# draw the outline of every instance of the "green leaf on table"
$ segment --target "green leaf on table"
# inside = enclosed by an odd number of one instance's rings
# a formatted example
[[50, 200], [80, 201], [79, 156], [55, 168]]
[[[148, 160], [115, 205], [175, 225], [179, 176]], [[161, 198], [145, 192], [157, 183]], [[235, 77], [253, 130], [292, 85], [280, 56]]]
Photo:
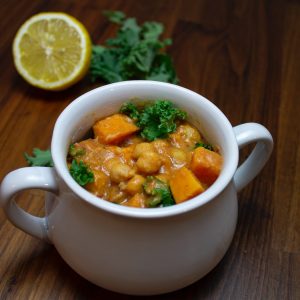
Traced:
[[50, 150], [41, 150], [38, 148], [34, 148], [32, 152], [33, 152], [33, 156], [28, 155], [25, 151], [24, 156], [29, 166], [38, 166], [53, 167], [53, 162]]
[[119, 11], [114, 11], [106, 10], [102, 13], [107, 17], [108, 17], [109, 20], [114, 23], [121, 24], [124, 20], [126, 17], [126, 16], [123, 12]]
[[105, 48], [101, 46], [92, 46], [92, 56], [90, 70], [91, 76], [91, 80], [94, 81], [100, 77], [101, 78], [108, 82], [116, 82], [121, 81], [126, 79], [122, 77], [122, 67], [118, 59], [118, 55], [116, 51]]
[[156, 57], [151, 70], [149, 74], [147, 75], [146, 79], [149, 80], [160, 81], [164, 82], [177, 83], [179, 81], [176, 75], [176, 72], [174, 68], [173, 63], [170, 56], [164, 54], [160, 54], [156, 56]]
[[164, 28], [163, 25], [157, 22], [145, 22], [142, 26], [142, 38], [146, 40], [152, 40], [157, 41], [162, 33], [163, 33]]
[[169, 55], [162, 52], [163, 48], [171, 44], [171, 39], [160, 40], [160, 37], [163, 32], [164, 28], [162, 24], [157, 22], [145, 22], [140, 27], [135, 18], [126, 18], [125, 14], [119, 11], [106, 11], [105, 14], [111, 22], [116, 23], [120, 26], [115, 37], [108, 39], [104, 45], [93, 46], [92, 51], [92, 55], [90, 69], [90, 73], [92, 81], [96, 81], [97, 79], [101, 79], [107, 82], [115, 82], [134, 79], [145, 79], [177, 83], [178, 81], [172, 60]]

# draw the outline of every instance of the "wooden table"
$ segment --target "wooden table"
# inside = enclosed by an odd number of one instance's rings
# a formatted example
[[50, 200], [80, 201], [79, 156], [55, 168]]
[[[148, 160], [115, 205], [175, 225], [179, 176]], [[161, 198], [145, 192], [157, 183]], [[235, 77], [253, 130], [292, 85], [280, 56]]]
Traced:
[[[265, 125], [274, 136], [275, 148], [270, 160], [258, 177], [239, 194], [239, 216], [237, 228], [231, 247], [222, 261], [211, 273], [195, 284], [173, 293], [147, 299], [300, 299], [300, 149], [299, 145], [300, 89], [300, 4], [296, 1], [228, 1], [192, 0], [176, 1], [166, 0], [138, 1], [130, 0], [34, 1], [0, 0], [0, 21], [1, 28], [0, 45], [1, 68], [0, 77], [0, 178], [12, 170], [26, 165], [22, 152], [31, 152], [33, 147], [48, 148], [55, 120], [63, 109], [75, 98], [102, 83], [93, 84], [86, 78], [66, 91], [53, 93], [35, 89], [22, 80], [14, 68], [11, 52], [12, 41], [19, 26], [30, 16], [41, 11], [63, 11], [71, 14], [83, 22], [91, 34], [94, 43], [101, 43], [113, 34], [115, 27], [107, 22], [100, 12], [105, 9], [119, 9], [141, 21], [154, 20], [165, 23], [165, 37], [172, 37], [174, 42], [169, 51], [174, 60], [181, 85], [197, 92], [212, 100], [228, 117], [233, 125], [253, 121]], [[12, 226], [0, 209], [0, 299], [132, 299], [97, 287], [83, 279], [69, 268], [52, 246], [29, 236]], [[17, 197], [19, 205], [31, 213], [39, 216], [43, 215], [44, 192], [31, 190]], [[250, 151], [242, 151], [242, 159]]]

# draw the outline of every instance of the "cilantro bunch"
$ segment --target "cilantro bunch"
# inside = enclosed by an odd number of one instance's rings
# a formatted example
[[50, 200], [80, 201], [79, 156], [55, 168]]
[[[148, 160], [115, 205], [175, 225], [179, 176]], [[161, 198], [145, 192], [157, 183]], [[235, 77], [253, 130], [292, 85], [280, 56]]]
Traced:
[[159, 39], [164, 29], [162, 24], [157, 22], [146, 22], [141, 25], [138, 25], [135, 18], [127, 18], [123, 12], [117, 11], [105, 11], [104, 13], [110, 21], [119, 25], [120, 27], [115, 37], [107, 40], [104, 46], [98, 45], [94, 45], [92, 49], [92, 55], [90, 69], [90, 73], [92, 81], [100, 79], [110, 83], [115, 82], [134, 79], [142, 79], [160, 81], [173, 83], [177, 83], [178, 81], [171, 57], [161, 51], [166, 46], [171, 44], [171, 39], [167, 39], [161, 40]]

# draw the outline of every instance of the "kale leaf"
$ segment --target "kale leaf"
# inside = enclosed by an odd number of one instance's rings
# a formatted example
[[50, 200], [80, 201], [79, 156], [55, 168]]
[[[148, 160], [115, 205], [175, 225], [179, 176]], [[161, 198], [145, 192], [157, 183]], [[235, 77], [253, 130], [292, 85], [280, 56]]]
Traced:
[[208, 150], [213, 151], [213, 146], [210, 144], [202, 142], [198, 142], [195, 144], [195, 148], [202, 147]]
[[149, 73], [146, 77], [145, 79], [150, 80], [158, 81], [175, 83], [177, 82], [177, 78], [175, 70], [173, 67], [173, 64], [170, 56], [165, 54], [158, 54], [155, 58], [153, 62], [152, 67]]
[[140, 116], [140, 113], [136, 105], [130, 102], [125, 102], [121, 107], [120, 112], [127, 115], [132, 119], [135, 121], [138, 121]]
[[79, 147], [75, 147], [75, 144], [71, 144], [69, 148], [68, 154], [72, 157], [76, 157], [81, 156], [85, 154], [85, 149]]
[[29, 166], [38, 166], [53, 167], [53, 162], [50, 150], [41, 150], [38, 148], [34, 148], [33, 151], [33, 156], [31, 156], [26, 153], [24, 153], [24, 156]]
[[141, 25], [138, 25], [135, 18], [126, 18], [126, 15], [120, 11], [105, 11], [104, 13], [110, 21], [120, 26], [115, 37], [111, 38], [106, 41], [104, 46], [97, 45], [93, 45], [92, 50], [92, 55], [90, 69], [90, 73], [92, 81], [96, 81], [97, 79], [101, 79], [109, 83], [133, 79], [144, 79], [168, 82], [177, 83], [178, 81], [171, 57], [161, 52], [164, 47], [171, 44], [171, 39], [160, 40], [160, 37], [164, 30], [163, 24], [156, 22], [146, 22]]
[[140, 111], [135, 104], [131, 103], [126, 103], [121, 107], [120, 112], [128, 115], [135, 121], [137, 126], [141, 128], [140, 134], [144, 138], [150, 141], [152, 141], [158, 138], [164, 138], [168, 137], [168, 134], [174, 132], [177, 126], [175, 121], [181, 120], [185, 120], [187, 116], [186, 112], [183, 111], [175, 107], [172, 102], [165, 100], [157, 100], [146, 106], [142, 109]]
[[168, 185], [164, 182], [153, 176], [147, 176], [146, 181], [143, 186], [146, 193], [147, 194], [151, 196], [147, 204], [150, 207], [156, 207], [160, 205], [164, 207], [173, 205], [176, 203], [175, 202], [170, 189]]
[[176, 129], [176, 120], [184, 120], [186, 117], [186, 113], [179, 109], [174, 107], [172, 102], [164, 100], [157, 100], [150, 105], [146, 106], [142, 112], [137, 123], [140, 128], [142, 128], [141, 132], [141, 136], [147, 140], [152, 141], [158, 138], [167, 138], [168, 134], [174, 132]]
[[119, 11], [112, 11], [106, 10], [102, 13], [112, 22], [118, 24], [122, 24], [122, 23], [125, 19], [126, 16], [123, 12]]
[[73, 159], [69, 170], [71, 175], [74, 179], [79, 185], [84, 186], [88, 183], [90, 183], [94, 182], [94, 175], [85, 164], [81, 161], [79, 163], [74, 159]]

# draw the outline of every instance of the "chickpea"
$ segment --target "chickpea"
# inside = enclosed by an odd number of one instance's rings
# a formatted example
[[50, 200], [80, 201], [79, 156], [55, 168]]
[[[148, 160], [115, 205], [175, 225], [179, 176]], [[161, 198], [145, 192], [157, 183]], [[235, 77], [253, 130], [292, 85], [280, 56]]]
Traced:
[[101, 170], [93, 169], [94, 178], [94, 182], [89, 183], [84, 187], [88, 190], [97, 196], [102, 197], [106, 194], [105, 193], [109, 184], [109, 177], [103, 172]]
[[118, 186], [112, 186], [110, 187], [109, 196], [109, 201], [116, 203], [118, 203], [123, 202], [121, 201], [125, 199], [125, 193], [118, 188]]
[[122, 203], [122, 205], [134, 207], [139, 207], [144, 208], [145, 206], [145, 200], [146, 200], [144, 195], [142, 193], [138, 194], [140, 193], [136, 194], [130, 199], [126, 202]]
[[107, 146], [106, 149], [113, 153], [113, 154], [118, 155], [122, 153], [122, 148], [117, 146]]
[[127, 180], [134, 176], [135, 172], [131, 167], [126, 164], [119, 161], [115, 161], [115, 162], [111, 164], [110, 175], [111, 180], [114, 182], [119, 183], [123, 181]]
[[109, 158], [108, 156], [108, 159], [104, 162], [104, 166], [108, 173], [110, 173], [115, 164], [122, 163], [120, 159], [120, 158], [115, 157]]
[[141, 137], [134, 135], [133, 136], [129, 136], [123, 143], [123, 145], [127, 147], [128, 146], [132, 145], [136, 145], [143, 142], [143, 139]]
[[136, 164], [139, 171], [140, 171], [147, 174], [152, 174], [158, 171], [160, 168], [162, 164], [162, 162], [159, 155], [157, 153], [153, 152], [143, 152], [138, 159]]
[[156, 178], [163, 182], [167, 184], [169, 184], [169, 179], [170, 175], [162, 173], [154, 176], [156, 177]]
[[185, 152], [183, 150], [176, 148], [171, 148], [170, 151], [170, 155], [173, 163], [179, 165], [185, 164], [187, 160], [187, 156]]
[[137, 193], [141, 193], [143, 189], [143, 183], [144, 183], [146, 179], [142, 176], [138, 174], [136, 174], [126, 183], [121, 182], [119, 186], [120, 186], [120, 188], [129, 194], [133, 195]]
[[162, 153], [169, 145], [169, 144], [166, 140], [158, 139], [156, 140], [151, 143], [157, 151], [157, 152]]
[[199, 141], [201, 138], [200, 134], [197, 129], [187, 124], [182, 124], [184, 125], [180, 125], [174, 133], [170, 135], [171, 142], [175, 147], [188, 148], [194, 147], [195, 143]]
[[182, 125], [183, 129], [183, 131], [182, 131], [186, 139], [186, 141], [191, 142], [196, 142], [200, 140], [201, 138], [200, 134], [197, 129], [194, 128], [189, 125]]
[[154, 149], [153, 145], [149, 143], [144, 142], [136, 145], [134, 150], [133, 153], [133, 158], [138, 159], [142, 153], [149, 152], [153, 152], [154, 150]]

